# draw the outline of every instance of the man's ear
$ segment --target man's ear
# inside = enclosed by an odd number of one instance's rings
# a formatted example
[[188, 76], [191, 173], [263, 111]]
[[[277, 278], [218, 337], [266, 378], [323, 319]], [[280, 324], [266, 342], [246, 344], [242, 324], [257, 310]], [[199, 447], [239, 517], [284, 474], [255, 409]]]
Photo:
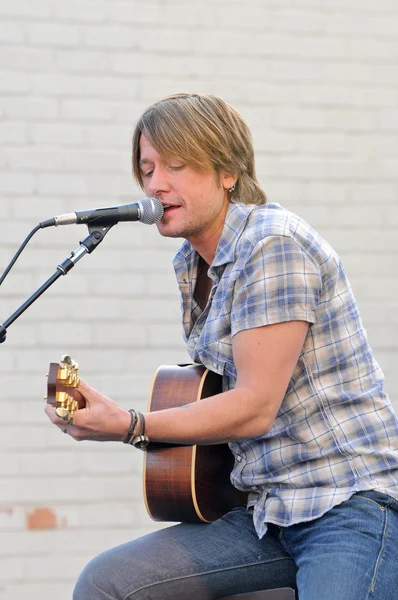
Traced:
[[222, 187], [227, 190], [229, 190], [235, 185], [238, 178], [238, 177], [237, 173], [233, 173], [221, 172], [220, 176], [221, 182]]

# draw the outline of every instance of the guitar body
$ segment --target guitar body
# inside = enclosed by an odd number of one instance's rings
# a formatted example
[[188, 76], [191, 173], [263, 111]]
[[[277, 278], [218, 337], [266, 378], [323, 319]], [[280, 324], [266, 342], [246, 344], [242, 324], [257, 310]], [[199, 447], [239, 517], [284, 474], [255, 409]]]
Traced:
[[[233, 456], [227, 444], [195, 446], [150, 443], [145, 453], [144, 466], [144, 493], [147, 510], [152, 519], [159, 521], [198, 522], [212, 522], [236, 506], [245, 506], [247, 495], [233, 487], [230, 481], [230, 475], [233, 465]], [[153, 411], [182, 406], [195, 402], [221, 392], [221, 377], [200, 365], [161, 366], [157, 371], [153, 384], [149, 409]]]

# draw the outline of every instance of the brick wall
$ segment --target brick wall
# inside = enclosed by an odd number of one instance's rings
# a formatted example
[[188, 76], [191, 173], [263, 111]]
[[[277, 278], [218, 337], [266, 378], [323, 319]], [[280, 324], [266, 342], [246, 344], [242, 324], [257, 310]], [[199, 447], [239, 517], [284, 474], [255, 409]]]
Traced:
[[[386, 373], [386, 388], [398, 409], [397, 227], [398, 223], [398, 69], [397, 64], [398, 0], [259, 0], [235, 1], [111, 0], [0, 0], [0, 273], [25, 237], [37, 222], [63, 212], [138, 200], [141, 194], [130, 178], [130, 140], [134, 120], [149, 103], [174, 91], [204, 91], [221, 95], [243, 113], [254, 133], [258, 173], [271, 200], [280, 202], [309, 220], [335, 247], [344, 259], [375, 352]], [[116, 444], [76, 443], [49, 425], [43, 411], [46, 366], [67, 351], [79, 360], [83, 378], [127, 407], [145, 408], [152, 376], [158, 364], [184, 361], [186, 357], [180, 334], [179, 303], [170, 261], [179, 242], [161, 239], [155, 229], [138, 223], [117, 225], [94, 254], [83, 259], [67, 277], [60, 280], [9, 329], [7, 342], [0, 347], [1, 408], [0, 465], [0, 600], [68, 600], [76, 577], [89, 558], [101, 550], [153, 529], [142, 502], [140, 453]], [[4, 322], [24, 300], [46, 280], [87, 234], [84, 226], [38, 231], [0, 290], [0, 322]]]

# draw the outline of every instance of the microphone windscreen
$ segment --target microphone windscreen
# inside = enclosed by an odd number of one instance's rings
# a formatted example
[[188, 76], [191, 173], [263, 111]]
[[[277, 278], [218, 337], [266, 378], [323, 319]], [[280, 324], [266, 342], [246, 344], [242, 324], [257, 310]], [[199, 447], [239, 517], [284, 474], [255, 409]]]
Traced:
[[140, 219], [140, 222], [151, 225], [159, 221], [162, 217], [164, 213], [164, 209], [162, 204], [157, 198], [151, 197], [143, 197], [139, 202], [142, 212]]

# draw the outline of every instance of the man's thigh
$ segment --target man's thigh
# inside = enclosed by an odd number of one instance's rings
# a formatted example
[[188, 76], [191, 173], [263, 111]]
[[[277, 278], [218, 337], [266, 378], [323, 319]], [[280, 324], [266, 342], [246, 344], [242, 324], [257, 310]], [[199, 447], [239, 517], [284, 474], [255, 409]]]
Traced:
[[260, 589], [287, 586], [294, 587], [296, 569], [293, 560], [272, 535], [259, 540], [254, 529], [252, 518], [244, 509], [236, 509], [211, 524], [181, 524], [163, 529], [105, 552], [92, 560], [83, 571], [75, 588], [74, 600], [111, 600], [213, 600], [220, 596]]
[[387, 496], [374, 492], [362, 492], [355, 495], [347, 501], [336, 507], [315, 521], [290, 527], [281, 531], [280, 537], [295, 560], [298, 569], [297, 582], [300, 600], [393, 600], [398, 589], [398, 503]]

